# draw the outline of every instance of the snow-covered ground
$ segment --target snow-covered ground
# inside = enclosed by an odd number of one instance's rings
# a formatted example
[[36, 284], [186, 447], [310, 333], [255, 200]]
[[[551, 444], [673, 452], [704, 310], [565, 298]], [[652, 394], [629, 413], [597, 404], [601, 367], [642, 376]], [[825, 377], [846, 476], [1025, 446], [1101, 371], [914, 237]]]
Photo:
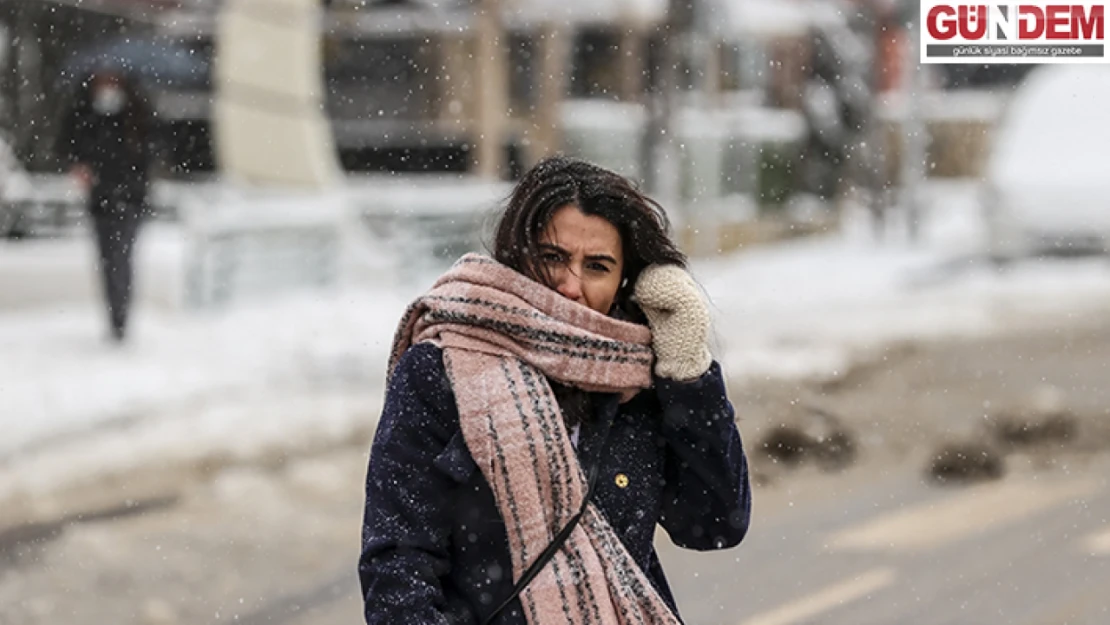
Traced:
[[698, 264], [695, 270], [713, 300], [718, 320], [716, 324], [723, 364], [733, 377], [786, 376], [833, 377], [844, 374], [853, 362], [872, 355], [891, 342], [1009, 331], [1027, 324], [1066, 323], [1110, 307], [1110, 260], [1103, 258], [1077, 259], [1029, 259], [999, 273], [981, 254], [984, 229], [979, 217], [976, 185], [959, 181], [932, 183], [923, 193], [927, 208], [919, 242], [913, 245], [895, 224], [892, 240], [876, 245], [862, 214], [848, 220], [842, 233], [824, 238], [806, 239]]
[[[387, 353], [395, 326], [407, 302], [429, 285], [434, 275], [391, 274], [392, 260], [379, 258], [377, 267], [335, 289], [243, 304], [221, 312], [188, 312], [148, 296], [139, 300], [131, 343], [115, 348], [106, 341], [95, 289], [85, 283], [85, 295], [20, 307], [0, 306], [0, 498], [69, 480], [161, 462], [219, 455], [251, 454], [276, 447], [343, 439], [372, 423], [381, 399]], [[1059, 322], [1110, 307], [1110, 264], [1106, 260], [1029, 262], [1000, 275], [975, 257], [981, 235], [972, 186], [962, 182], [931, 185], [923, 240], [915, 245], [896, 237], [879, 245], [872, 240], [862, 219], [850, 219], [841, 233], [760, 248], [717, 259], [696, 261], [693, 270], [711, 296], [716, 317], [716, 352], [732, 378], [775, 376], [834, 376], [845, 371], [852, 361], [891, 341], [1002, 331], [1026, 323]], [[26, 285], [10, 275], [13, 267], [78, 282], [92, 280], [92, 273], [77, 264], [92, 253], [84, 241], [68, 240], [22, 245], [0, 244], [0, 276], [9, 301]], [[139, 288], [152, 291], [170, 284], [186, 247], [171, 227], [151, 231], [140, 252]], [[382, 251], [365, 250], [363, 256], [372, 259]]]

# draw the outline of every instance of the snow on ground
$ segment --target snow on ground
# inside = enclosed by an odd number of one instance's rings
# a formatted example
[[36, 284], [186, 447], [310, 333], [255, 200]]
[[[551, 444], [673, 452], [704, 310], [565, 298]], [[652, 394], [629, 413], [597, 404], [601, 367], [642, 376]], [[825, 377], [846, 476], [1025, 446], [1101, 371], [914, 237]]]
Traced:
[[828, 378], [844, 374], [854, 361], [869, 357], [891, 342], [1001, 332], [1036, 323], [1065, 322], [1110, 307], [1110, 261], [1100, 258], [1086, 260], [1032, 259], [1000, 274], [978, 255], [984, 233], [977, 217], [976, 187], [966, 182], [935, 183], [925, 191], [927, 215], [919, 244], [911, 244], [895, 225], [893, 240], [877, 245], [860, 216], [850, 217], [842, 233], [753, 250], [736, 256], [695, 264], [695, 274], [714, 302], [718, 354], [733, 379], [790, 376]]
[[[133, 342], [118, 348], [104, 341], [103, 319], [91, 287], [85, 297], [27, 308], [0, 307], [0, 413], [4, 435], [0, 440], [0, 498], [74, 479], [170, 459], [202, 458], [207, 454], [251, 454], [267, 448], [342, 439], [371, 423], [380, 404], [388, 348], [403, 307], [435, 277], [407, 271], [383, 277], [383, 268], [403, 266], [378, 258], [377, 266], [340, 288], [243, 304], [223, 312], [192, 313], [143, 298], [135, 314]], [[1030, 262], [1001, 275], [974, 257], [981, 234], [975, 214], [974, 189], [966, 184], [932, 185], [928, 194], [930, 210], [923, 241], [915, 246], [898, 238], [876, 245], [859, 219], [849, 219], [842, 233], [756, 249], [723, 258], [694, 262], [693, 271], [711, 296], [716, 317], [716, 353], [733, 378], [777, 376], [836, 376], [855, 360], [892, 341], [1001, 331], [1026, 323], [1064, 320], [1110, 306], [1110, 264], [1104, 260]], [[140, 289], [169, 278], [149, 268], [155, 259], [172, 268], [185, 248], [170, 230], [150, 235], [140, 256]], [[41, 247], [1, 244], [0, 267], [49, 267]], [[81, 258], [82, 241], [58, 241], [59, 257]], [[23, 286], [3, 269], [0, 287], [18, 293]]]
[[[33, 239], [14, 242], [0, 241], [0, 311], [54, 309], [78, 303], [87, 303], [100, 295], [94, 262], [96, 253], [91, 232], [86, 236], [62, 239]], [[141, 304], [163, 308], [176, 305], [180, 293], [184, 241], [179, 230], [156, 222], [145, 228], [136, 249], [136, 268], [141, 287], [137, 294]]]
[[48, 489], [54, 484], [161, 463], [202, 459], [214, 455], [252, 456], [270, 449], [342, 440], [370, 423], [384, 383], [384, 367], [394, 328], [411, 294], [402, 286], [385, 289], [345, 289], [279, 298], [240, 307], [226, 313], [191, 314], [147, 306], [137, 309], [132, 340], [124, 346], [113, 346], [104, 337], [102, 314], [90, 305], [68, 305], [62, 310], [22, 311], [0, 315], [0, 398], [4, 435], [0, 440], [0, 501], [14, 493]]
[[186, 316], [180, 313], [139, 309], [131, 342], [117, 348], [105, 341], [100, 313], [82, 308], [5, 316], [0, 332], [5, 357], [0, 368], [0, 391], [4, 399], [4, 411], [14, 422], [5, 424], [5, 435], [0, 442], [0, 458], [60, 435], [91, 429], [107, 423], [138, 419], [165, 407], [242, 391], [280, 389], [366, 380], [366, 384], [379, 384], [375, 362], [385, 358], [396, 322], [406, 303], [395, 293], [351, 290], [283, 299], [242, 308], [225, 315]]
[[0, 243], [0, 419], [4, 434], [0, 439], [0, 500], [11, 493], [82, 475], [131, 468], [160, 460], [199, 458], [212, 451], [248, 454], [279, 446], [282, 439], [313, 444], [321, 435], [340, 440], [374, 416], [366, 404], [380, 395], [391, 334], [405, 306], [425, 284], [379, 275], [391, 264], [369, 245], [358, 253], [351, 281], [334, 288], [251, 301], [223, 310], [190, 311], [181, 307], [181, 278], [189, 245], [180, 229], [151, 225], [140, 238], [136, 277], [139, 294], [128, 343], [121, 346], [110, 344], [96, 276], [92, 270], [93, 250], [87, 238]]

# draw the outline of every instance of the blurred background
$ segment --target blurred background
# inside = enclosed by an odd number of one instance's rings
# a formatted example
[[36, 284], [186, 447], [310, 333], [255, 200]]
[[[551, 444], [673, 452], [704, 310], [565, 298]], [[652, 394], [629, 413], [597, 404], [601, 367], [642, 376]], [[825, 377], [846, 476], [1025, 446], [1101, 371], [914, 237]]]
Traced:
[[[753, 529], [741, 547], [712, 555], [680, 552], [661, 534], [658, 545], [687, 623], [753, 625], [899, 623], [1110, 623], [1110, 459], [1110, 250], [1109, 69], [1103, 65], [920, 65], [917, 2], [880, 0], [0, 0], [0, 623], [357, 623], [363, 618], [356, 575], [365, 464], [382, 398], [388, 349], [404, 307], [462, 252], [483, 250], [493, 219], [517, 176], [543, 156], [565, 152], [631, 176], [664, 205], [716, 315], [715, 352], [729, 379], [756, 486]], [[108, 338], [89, 191], [74, 174], [65, 148], [98, 151], [98, 139], [68, 135], [67, 121], [94, 72], [125, 74], [149, 112], [150, 194], [134, 252], [133, 318], [125, 342]]]

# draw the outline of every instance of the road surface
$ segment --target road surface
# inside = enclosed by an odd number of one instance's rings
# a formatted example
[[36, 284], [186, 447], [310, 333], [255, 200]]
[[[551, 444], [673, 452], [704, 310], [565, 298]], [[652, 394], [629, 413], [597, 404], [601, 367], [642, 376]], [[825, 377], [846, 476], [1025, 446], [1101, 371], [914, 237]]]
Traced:
[[[1043, 624], [1100, 625], [1110, 622], [1110, 459], [1099, 433], [1108, 419], [1110, 327], [1072, 325], [998, 338], [954, 341], [901, 349], [886, 362], [819, 388], [778, 384], [733, 390], [742, 413], [741, 429], [760, 475], [752, 530], [740, 548], [709, 554], [676, 550], [660, 535], [660, 553], [689, 625]], [[0, 529], [0, 623], [31, 625], [76, 622], [135, 624], [209, 623], [320, 625], [360, 623], [360, 603], [355, 575], [367, 440], [349, 446], [251, 466], [216, 466], [175, 477], [160, 495], [85, 514]], [[1051, 385], [1081, 417], [1080, 435], [1069, 441], [1006, 456], [1003, 479], [971, 485], [938, 485], [927, 476], [930, 453], [949, 436], [974, 436], [987, 406], [1023, 401], [1041, 385]], [[757, 444], [789, 402], [790, 391], [840, 414], [858, 437], [861, 455], [848, 469], [827, 473], [808, 465], [786, 470], [761, 457]]]

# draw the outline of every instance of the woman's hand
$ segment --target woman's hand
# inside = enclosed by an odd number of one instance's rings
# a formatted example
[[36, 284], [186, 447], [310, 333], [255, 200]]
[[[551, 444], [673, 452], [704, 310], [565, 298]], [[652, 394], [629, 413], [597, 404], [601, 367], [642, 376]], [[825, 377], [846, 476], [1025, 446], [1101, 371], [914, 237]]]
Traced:
[[683, 268], [675, 265], [652, 265], [641, 273], [634, 287], [633, 299], [643, 310], [653, 334], [653, 348], [656, 358], [655, 372], [660, 377], [681, 381], [693, 380], [704, 374], [711, 365], [712, 359], [708, 346], [710, 318], [708, 309], [697, 284]]

